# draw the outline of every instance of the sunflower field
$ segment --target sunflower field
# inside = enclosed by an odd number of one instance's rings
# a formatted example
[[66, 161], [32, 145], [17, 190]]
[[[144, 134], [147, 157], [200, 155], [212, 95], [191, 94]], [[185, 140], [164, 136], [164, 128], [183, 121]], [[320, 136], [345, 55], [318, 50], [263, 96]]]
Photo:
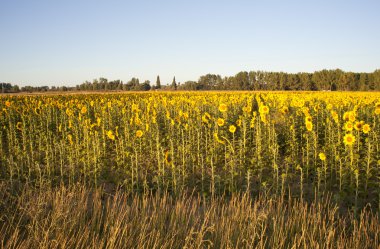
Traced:
[[12, 183], [27, 183], [34, 186], [55, 185], [63, 184], [69, 186], [82, 183], [88, 186], [99, 186], [103, 184], [113, 184], [133, 192], [142, 193], [154, 191], [167, 191], [173, 193], [182, 193], [194, 191], [210, 196], [239, 192], [280, 194], [312, 199], [327, 192], [332, 192], [334, 200], [345, 205], [359, 207], [369, 203], [380, 207], [380, 93], [337, 92], [156, 92], [142, 93], [127, 93], [44, 95], [0, 95], [0, 179]]

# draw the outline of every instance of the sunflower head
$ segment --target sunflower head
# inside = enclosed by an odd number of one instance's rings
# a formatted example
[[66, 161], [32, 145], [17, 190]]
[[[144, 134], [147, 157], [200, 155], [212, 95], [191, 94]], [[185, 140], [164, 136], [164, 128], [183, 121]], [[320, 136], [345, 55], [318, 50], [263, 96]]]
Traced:
[[351, 146], [355, 143], [356, 139], [355, 136], [354, 136], [350, 133], [349, 133], [345, 135], [343, 139], [344, 144], [350, 146]]
[[84, 114], [87, 112], [87, 107], [85, 106], [84, 105], [81, 109], [81, 113]]
[[259, 111], [261, 114], [265, 114], [269, 113], [269, 107], [265, 105], [261, 105], [263, 106], [260, 106]]
[[319, 157], [321, 161], [325, 161], [326, 160], [326, 156], [325, 153], [321, 152], [320, 154], [319, 152]]
[[143, 135], [143, 131], [141, 130], [137, 130], [136, 132], [136, 136], [137, 138], [141, 138]]
[[111, 140], [115, 140], [115, 136], [112, 130], [108, 130], [110, 131], [107, 131], [106, 136], [107, 134], [107, 137]]
[[218, 118], [217, 121], [217, 125], [220, 127], [224, 126], [225, 122], [224, 119], [220, 118]]
[[21, 131], [22, 129], [22, 123], [21, 122], [17, 122], [16, 128]]
[[346, 131], [352, 131], [354, 127], [354, 124], [353, 126], [352, 122], [349, 121], [345, 123], [344, 127]]
[[306, 128], [308, 131], [312, 131], [313, 127], [313, 126], [312, 122], [306, 122]]
[[229, 128], [229, 132], [234, 133], [236, 132], [236, 126], [234, 125], [230, 125]]
[[219, 111], [222, 112], [226, 112], [228, 109], [227, 105], [223, 103], [219, 105]]
[[371, 129], [369, 124], [364, 124], [362, 129], [363, 131], [363, 133], [368, 134]]
[[363, 124], [362, 122], [356, 122], [354, 126], [355, 130], [360, 131], [361, 131]]

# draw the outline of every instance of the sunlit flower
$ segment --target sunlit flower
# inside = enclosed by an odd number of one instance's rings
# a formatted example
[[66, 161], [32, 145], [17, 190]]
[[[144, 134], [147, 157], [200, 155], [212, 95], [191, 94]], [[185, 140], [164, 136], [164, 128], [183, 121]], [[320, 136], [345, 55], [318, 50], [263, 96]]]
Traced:
[[380, 115], [380, 108], [376, 108], [375, 110], [375, 114], [378, 115]]
[[345, 123], [344, 128], [346, 131], [352, 131], [354, 127], [352, 123], [352, 122], [349, 121]]
[[143, 131], [141, 130], [137, 130], [136, 132], [136, 136], [137, 138], [141, 138], [143, 135]]
[[243, 112], [248, 113], [251, 111], [251, 107], [245, 106], [242, 108]]
[[242, 122], [241, 118], [240, 120], [239, 118], [236, 122], [236, 124], [239, 128], [241, 126]]
[[227, 105], [223, 103], [219, 105], [219, 111], [222, 112], [226, 112], [228, 109]]
[[310, 122], [306, 122], [306, 128], [308, 131], [312, 131], [313, 127], [313, 124]]
[[217, 132], [215, 132], [214, 135], [215, 140], [219, 143], [224, 144], [225, 144], [225, 141], [221, 140], [219, 137]]
[[349, 121], [349, 118], [350, 112], [345, 112], [343, 116], [343, 120], [345, 121]]
[[21, 122], [17, 122], [16, 127], [17, 129], [21, 131], [22, 129], [22, 123]]
[[321, 152], [320, 154], [319, 152], [319, 156], [320, 160], [325, 161], [326, 160], [326, 156], [325, 153]]
[[231, 133], [235, 133], [236, 129], [236, 126], [232, 125], [229, 126], [229, 130]]
[[361, 130], [363, 125], [362, 122], [356, 122], [354, 126], [355, 130], [360, 131]]
[[112, 140], [115, 140], [115, 136], [112, 130], [108, 130], [110, 131], [106, 131], [108, 132], [106, 133], [108, 138]]
[[371, 129], [369, 124], [364, 124], [362, 129], [363, 131], [363, 133], [368, 134]]
[[224, 126], [225, 122], [225, 120], [221, 118], [218, 118], [217, 121], [217, 125], [220, 127]]
[[356, 140], [355, 136], [354, 136], [350, 133], [349, 133], [345, 135], [343, 139], [345, 145], [347, 145], [351, 146]]
[[263, 106], [260, 106], [259, 111], [261, 114], [265, 114], [269, 113], [269, 107], [265, 105], [261, 105]]
[[81, 109], [81, 113], [84, 114], [87, 112], [87, 107], [85, 106], [84, 105]]

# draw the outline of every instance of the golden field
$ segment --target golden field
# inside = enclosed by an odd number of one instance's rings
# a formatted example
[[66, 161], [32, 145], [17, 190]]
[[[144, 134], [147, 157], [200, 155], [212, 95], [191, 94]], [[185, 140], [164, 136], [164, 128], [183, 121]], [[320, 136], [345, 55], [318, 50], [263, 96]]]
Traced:
[[46, 182], [58, 183], [62, 181], [69, 184], [81, 181], [96, 185], [110, 181], [131, 190], [146, 191], [153, 189], [162, 189], [178, 192], [190, 187], [212, 194], [226, 192], [263, 190], [270, 188], [279, 192], [296, 181], [300, 192], [307, 191], [300, 185], [312, 182], [318, 191], [332, 188], [359, 196], [372, 193], [376, 199], [380, 193], [379, 167], [380, 93], [358, 93], [266, 92], [250, 93], [228, 92], [182, 93], [162, 92], [157, 93], [102, 94], [33, 96], [2, 96], [0, 100], [1, 174], [3, 179], [31, 182], [36, 185]]
[[[126, 93], [49, 95], [0, 95], [0, 177], [5, 189], [28, 187], [39, 191], [56, 187], [74, 189], [78, 184], [86, 188], [110, 188], [144, 196], [166, 193], [172, 196], [187, 196], [190, 192], [209, 200], [220, 200], [221, 196], [232, 199], [243, 193], [251, 197], [262, 196], [285, 199], [295, 197], [301, 204], [287, 204], [291, 210], [328, 195], [331, 202], [356, 214], [370, 204], [372, 210], [380, 210], [380, 93], [376, 92], [160, 92], [139, 93]], [[342, 231], [342, 245], [356, 245], [350, 238], [344, 237]], [[205, 246], [202, 238], [194, 237], [194, 245]], [[375, 240], [368, 240], [369, 248], [378, 242], [378, 234]], [[285, 240], [283, 246], [295, 245], [296, 241]], [[335, 243], [321, 248], [344, 248]], [[52, 190], [55, 195], [42, 197], [53, 201], [57, 193]], [[376, 234], [377, 230], [367, 223], [368, 229]], [[322, 243], [327, 239], [322, 236], [315, 239]], [[198, 224], [206, 237], [208, 233], [205, 228]], [[257, 247], [266, 248], [265, 244], [256, 243]], [[28, 242], [48, 247], [53, 245]], [[299, 245], [310, 246], [307, 240]], [[14, 245], [20, 246], [18, 240], [13, 240]], [[7, 227], [7, 234], [15, 231]], [[25, 199], [25, 190], [20, 191]], [[228, 248], [227, 240], [226, 245], [217, 247]], [[240, 244], [235, 241], [231, 246]]]

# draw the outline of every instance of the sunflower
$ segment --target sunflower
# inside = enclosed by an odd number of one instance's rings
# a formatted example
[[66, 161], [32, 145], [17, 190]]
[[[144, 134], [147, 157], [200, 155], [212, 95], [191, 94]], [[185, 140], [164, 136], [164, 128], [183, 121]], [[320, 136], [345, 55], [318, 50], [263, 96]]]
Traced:
[[223, 103], [219, 105], [219, 111], [222, 112], [226, 112], [228, 110], [228, 106], [225, 104]]
[[81, 113], [84, 114], [87, 112], [87, 107], [85, 106], [84, 105], [81, 109]]
[[362, 129], [363, 125], [363, 123], [361, 122], [356, 122], [354, 126], [355, 130], [360, 131]]
[[224, 119], [220, 118], [218, 118], [217, 121], [217, 125], [220, 127], [224, 126], [225, 122]]
[[345, 121], [349, 121], [349, 117], [350, 113], [349, 112], [345, 112], [343, 116], [343, 120]]
[[235, 133], [236, 131], [236, 126], [232, 125], [229, 126], [229, 130], [231, 133]]
[[251, 111], [251, 107], [247, 106], [245, 106], [242, 108], [243, 112], [248, 113]]
[[136, 136], [137, 138], [141, 138], [143, 135], [143, 131], [141, 130], [137, 130], [136, 132]]
[[269, 113], [269, 107], [265, 105], [261, 105], [263, 106], [260, 106], [259, 111], [261, 114], [265, 114]]
[[313, 127], [313, 126], [312, 122], [306, 122], [306, 128], [308, 131], [312, 131]]
[[219, 143], [224, 144], [225, 144], [225, 141], [221, 140], [219, 137], [217, 132], [215, 132], [214, 135], [215, 140]]
[[375, 110], [375, 114], [378, 115], [380, 115], [380, 108], [376, 108]]
[[115, 135], [114, 135], [112, 130], [108, 130], [110, 131], [106, 131], [108, 132], [106, 133], [108, 138], [112, 140], [115, 140]]
[[285, 115], [285, 114], [289, 113], [289, 108], [285, 106], [281, 109], [281, 113]]
[[319, 152], [319, 157], [321, 161], [325, 161], [326, 160], [326, 156], [325, 153], [321, 152], [320, 154]]
[[16, 128], [21, 131], [22, 129], [22, 123], [21, 122], [17, 122]]
[[239, 128], [241, 126], [242, 122], [243, 121], [239, 118], [236, 122], [236, 124]]
[[354, 112], [350, 112], [349, 119], [349, 121], [354, 122], [356, 120], [355, 113]]
[[345, 135], [343, 139], [345, 145], [349, 145], [350, 146], [356, 141], [355, 136], [354, 136], [350, 133], [349, 133]]
[[371, 129], [369, 124], [364, 124], [362, 129], [363, 131], [363, 133], [368, 134]]
[[306, 116], [305, 119], [306, 124], [308, 122], [312, 122], [312, 117], [310, 116]]
[[[208, 124], [210, 119], [211, 119], [211, 115], [210, 114], [206, 112], [202, 117], [202, 120], [203, 122]], [[183, 112], [181, 116], [184, 116]]]
[[344, 127], [346, 131], [352, 131], [354, 127], [354, 124], [353, 126], [352, 122], [349, 121], [345, 123]]
[[11, 106], [11, 102], [7, 101], [5, 101], [5, 105], [6, 107], [10, 107]]

